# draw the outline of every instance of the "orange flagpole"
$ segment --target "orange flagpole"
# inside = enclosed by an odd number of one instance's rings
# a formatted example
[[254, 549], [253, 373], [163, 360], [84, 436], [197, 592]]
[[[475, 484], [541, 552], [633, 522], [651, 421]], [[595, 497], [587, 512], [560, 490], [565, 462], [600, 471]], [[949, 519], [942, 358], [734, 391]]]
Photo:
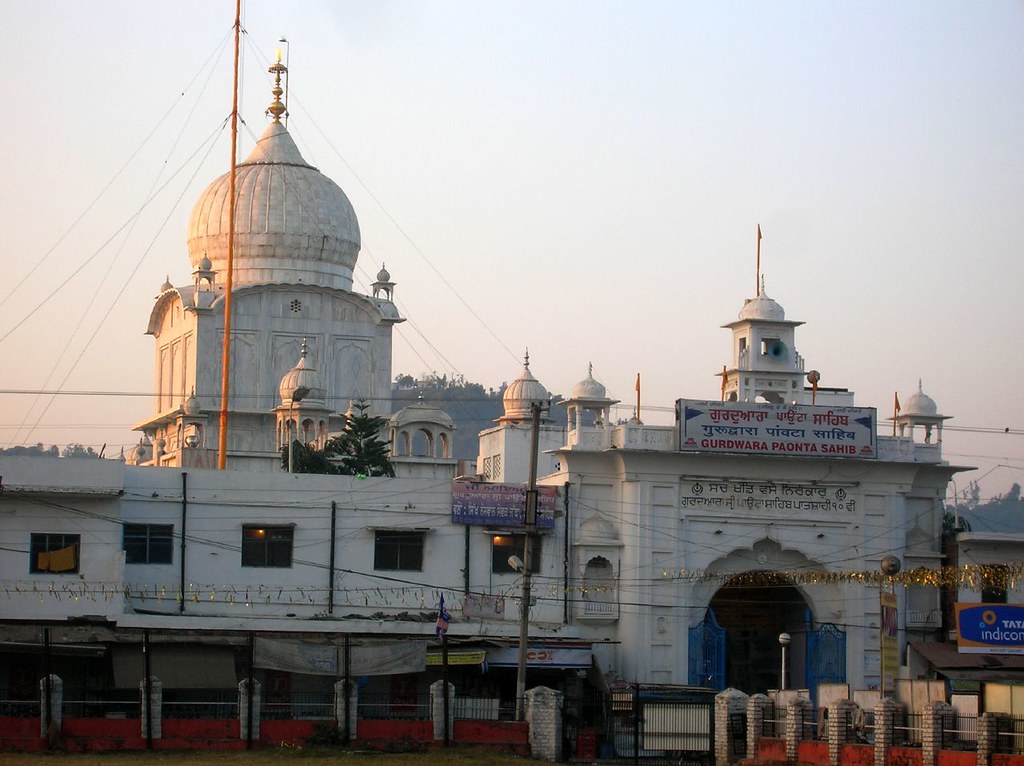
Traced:
[[640, 411], [641, 403], [641, 382], [640, 373], [638, 372], [635, 386], [637, 398], [636, 412], [636, 416], [638, 423], [641, 419]]
[[893, 427], [893, 435], [895, 438], [897, 431], [897, 417], [901, 411], [901, 407], [898, 396], [898, 392], [894, 392], [894, 404]]
[[760, 224], [757, 225], [756, 274], [756, 288], [755, 297], [759, 297], [760, 293], [760, 248], [762, 236]]
[[234, 238], [235, 229], [238, 103], [239, 77], [239, 58], [241, 18], [241, 0], [236, 0], [236, 10], [234, 30], [234, 54], [233, 99], [231, 118], [231, 161], [229, 189], [229, 209], [228, 250], [224, 305], [224, 331], [222, 343], [222, 375], [221, 406], [219, 416], [218, 455], [218, 469], [223, 471], [226, 467], [229, 391], [230, 387], [230, 344], [233, 277]]

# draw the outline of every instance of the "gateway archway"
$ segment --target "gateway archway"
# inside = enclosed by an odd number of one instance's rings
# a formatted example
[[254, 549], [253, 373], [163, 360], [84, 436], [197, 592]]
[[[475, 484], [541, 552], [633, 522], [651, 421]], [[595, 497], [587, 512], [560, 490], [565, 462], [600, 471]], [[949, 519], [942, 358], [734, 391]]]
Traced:
[[751, 694], [780, 688], [782, 652], [778, 636], [788, 632], [792, 638], [787, 650], [786, 688], [807, 688], [805, 667], [808, 650], [808, 629], [811, 623], [810, 608], [802, 593], [783, 577], [771, 572], [750, 572], [727, 582], [715, 594], [708, 607], [724, 634], [724, 684]]

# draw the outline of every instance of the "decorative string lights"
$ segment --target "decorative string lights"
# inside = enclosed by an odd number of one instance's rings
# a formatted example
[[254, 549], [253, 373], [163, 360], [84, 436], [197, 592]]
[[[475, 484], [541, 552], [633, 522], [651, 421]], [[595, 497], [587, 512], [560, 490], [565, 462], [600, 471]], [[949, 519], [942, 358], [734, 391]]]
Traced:
[[[908, 569], [890, 577], [877, 570], [768, 570], [737, 572], [709, 572], [705, 570], [663, 569], [655, 582], [622, 582], [605, 585], [582, 585], [563, 587], [561, 581], [552, 581], [543, 590], [548, 598], [584, 599], [596, 595], [627, 592], [660, 582], [715, 583], [733, 588], [752, 588], [794, 585], [862, 585], [866, 587], [889, 585], [971, 590], [1016, 588], [1024, 578], [1024, 562], [994, 565], [970, 564], [954, 567]], [[128, 601], [143, 603], [154, 602], [220, 603], [231, 606], [316, 605], [327, 602], [327, 586], [190, 584], [183, 595], [177, 586], [123, 583], [91, 583], [80, 580], [69, 582], [31, 580], [0, 582], [3, 593], [8, 599], [31, 598], [76, 601], [82, 600], [110, 602], [120, 597]], [[441, 590], [421, 586], [371, 587], [361, 588], [335, 588], [336, 603], [354, 608], [419, 609], [436, 602]]]

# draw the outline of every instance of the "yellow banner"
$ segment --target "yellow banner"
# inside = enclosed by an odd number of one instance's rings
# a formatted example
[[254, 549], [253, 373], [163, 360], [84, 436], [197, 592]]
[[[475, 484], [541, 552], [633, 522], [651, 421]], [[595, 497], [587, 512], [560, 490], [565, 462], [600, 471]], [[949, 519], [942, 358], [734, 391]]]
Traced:
[[[481, 650], [477, 651], [448, 651], [448, 662], [449, 666], [460, 665], [478, 665], [483, 663], [486, 655], [486, 650]], [[442, 654], [439, 652], [427, 652], [426, 663], [429, 666], [438, 666], [442, 665]]]

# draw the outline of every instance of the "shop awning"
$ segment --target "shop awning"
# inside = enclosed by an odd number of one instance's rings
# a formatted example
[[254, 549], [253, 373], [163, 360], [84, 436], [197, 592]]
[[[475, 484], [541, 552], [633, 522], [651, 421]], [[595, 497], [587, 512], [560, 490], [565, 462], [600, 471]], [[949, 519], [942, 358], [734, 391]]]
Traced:
[[1024, 655], [988, 653], [960, 653], [956, 644], [932, 642], [910, 642], [910, 649], [923, 657], [936, 672], [950, 679], [979, 680], [1024, 680]]
[[[155, 645], [150, 647], [150, 659], [151, 673], [162, 682], [164, 688], [198, 688], [217, 689], [236, 688], [238, 681], [235, 671], [234, 652], [231, 647], [203, 645], [177, 646]], [[144, 662], [141, 647], [137, 645], [129, 647], [113, 647], [113, 660], [114, 682], [116, 688], [137, 688], [144, 675]]]
[[[532, 644], [527, 647], [526, 666], [534, 668], [567, 669], [588, 669], [592, 668], [591, 644]], [[487, 649], [487, 662], [490, 667], [518, 667], [518, 646], [513, 646], [491, 648]]]

